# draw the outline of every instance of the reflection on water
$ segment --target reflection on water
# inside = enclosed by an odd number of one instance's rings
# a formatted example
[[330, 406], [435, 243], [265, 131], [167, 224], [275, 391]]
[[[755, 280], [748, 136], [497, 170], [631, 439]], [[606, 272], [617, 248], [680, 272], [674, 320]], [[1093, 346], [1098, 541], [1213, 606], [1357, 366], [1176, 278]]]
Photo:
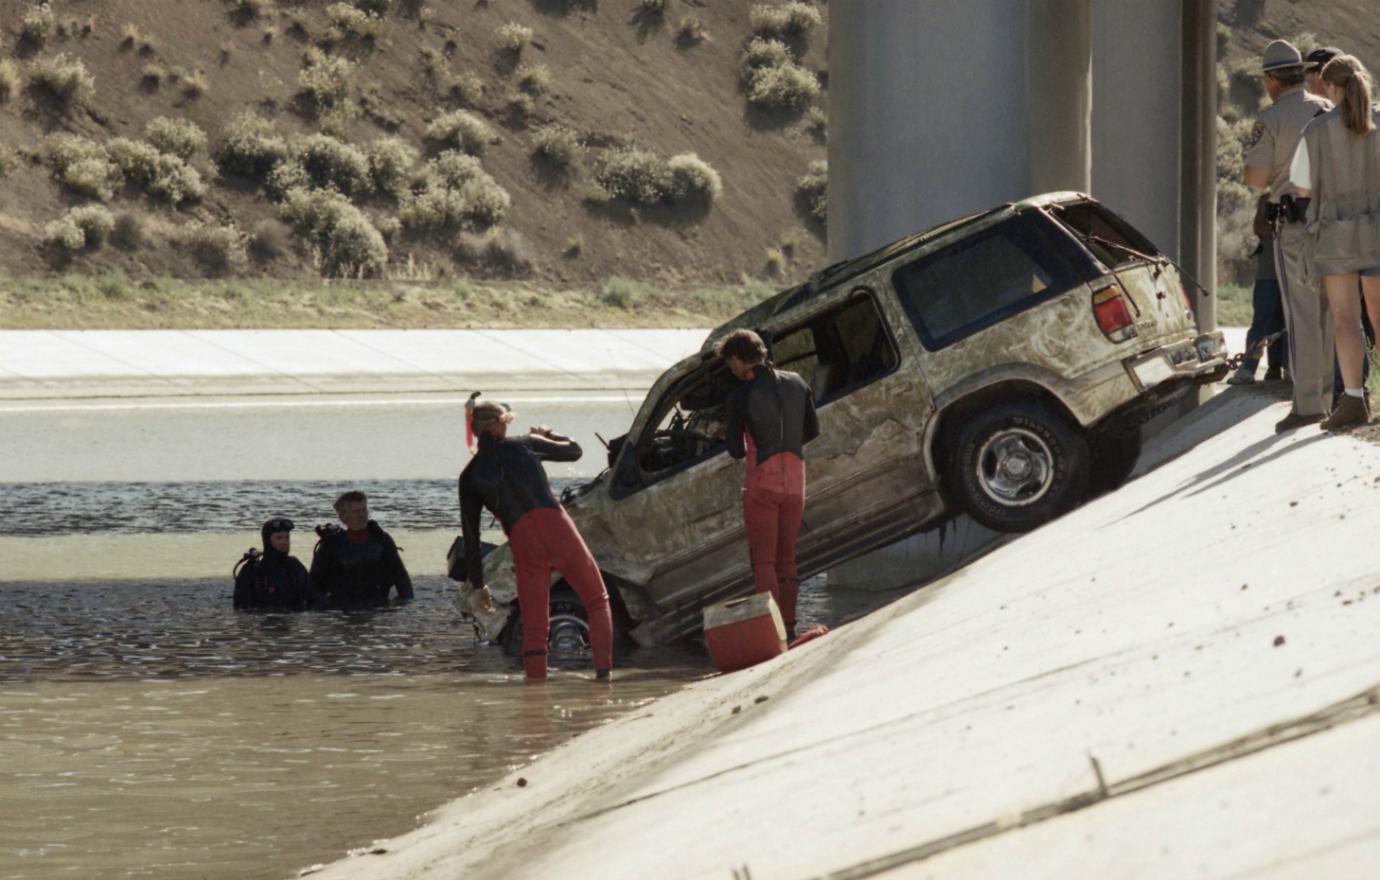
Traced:
[[[459, 518], [456, 480], [281, 481], [132, 483], [128, 482], [20, 483], [0, 484], [0, 534], [21, 537], [100, 532], [133, 533], [177, 533], [247, 531], [254, 535], [270, 515], [288, 515], [304, 530], [314, 524], [337, 521], [330, 505], [341, 492], [355, 488], [369, 495], [371, 513], [385, 528], [414, 530], [457, 527]], [[576, 478], [552, 478], [552, 486], [558, 492], [588, 481]]]
[[614, 686], [596, 685], [588, 671], [555, 670], [547, 687], [524, 687], [517, 664], [493, 648], [478, 646], [434, 579], [419, 579], [418, 602], [373, 614], [238, 615], [228, 609], [228, 583], [202, 582], [69, 587], [52, 583], [0, 587], [0, 742], [0, 877], [281, 877], [306, 864], [337, 858], [350, 847], [415, 827], [422, 813], [497, 777], [590, 727], [635, 708], [706, 672], [704, 659], [693, 654], [641, 651], [622, 663]]

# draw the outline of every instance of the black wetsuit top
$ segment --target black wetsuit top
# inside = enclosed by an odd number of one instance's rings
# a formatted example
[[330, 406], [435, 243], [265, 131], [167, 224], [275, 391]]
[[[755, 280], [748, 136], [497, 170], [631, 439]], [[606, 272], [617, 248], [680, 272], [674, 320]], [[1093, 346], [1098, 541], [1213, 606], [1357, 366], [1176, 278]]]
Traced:
[[235, 609], [303, 610], [319, 603], [309, 572], [298, 559], [270, 548], [265, 549], [263, 556], [244, 565], [236, 576], [233, 601]]
[[757, 463], [761, 464], [780, 452], [790, 452], [803, 459], [803, 445], [820, 434], [812, 389], [798, 374], [765, 366], [756, 366], [752, 377], [729, 395], [727, 405], [726, 443], [731, 456], [740, 460], [747, 455], [743, 429], [750, 431], [756, 450]]
[[541, 462], [546, 460], [568, 462], [576, 461], [583, 455], [579, 445], [565, 437], [553, 434], [553, 439], [532, 435], [500, 439], [489, 433], [480, 435], [478, 452], [459, 477], [459, 496], [468, 580], [474, 590], [483, 587], [483, 566], [480, 539], [480, 519], [483, 508], [487, 508], [497, 517], [506, 534], [525, 513], [538, 508], [561, 509]]
[[341, 530], [322, 536], [315, 554], [310, 575], [328, 606], [348, 608], [380, 606], [388, 604], [390, 588], [396, 587], [399, 600], [411, 600], [414, 594], [411, 581], [394, 540], [371, 519], [367, 526], [367, 538], [360, 544], [352, 542], [347, 531]]

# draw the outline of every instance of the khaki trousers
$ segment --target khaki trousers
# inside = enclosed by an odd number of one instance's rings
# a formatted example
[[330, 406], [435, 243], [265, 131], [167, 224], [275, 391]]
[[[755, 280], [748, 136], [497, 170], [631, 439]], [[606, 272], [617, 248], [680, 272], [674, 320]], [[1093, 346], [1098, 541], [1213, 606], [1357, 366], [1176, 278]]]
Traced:
[[1306, 226], [1300, 223], [1283, 223], [1278, 226], [1274, 242], [1274, 254], [1288, 336], [1289, 366], [1293, 387], [1293, 411], [1304, 416], [1331, 414], [1335, 366], [1334, 325], [1321, 285], [1304, 286], [1301, 253]]

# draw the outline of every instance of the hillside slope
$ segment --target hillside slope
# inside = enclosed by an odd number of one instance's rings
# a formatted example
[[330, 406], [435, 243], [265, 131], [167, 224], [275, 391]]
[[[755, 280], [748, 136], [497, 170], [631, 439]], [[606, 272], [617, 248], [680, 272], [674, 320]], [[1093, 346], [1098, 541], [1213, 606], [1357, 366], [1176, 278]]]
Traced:
[[[672, 0], [482, 0], [460, 3], [376, 0], [339, 3], [256, 0], [59, 0], [46, 7], [22, 0], [0, 0], [0, 188], [0, 274], [120, 270], [132, 276], [227, 274], [313, 278], [319, 271], [425, 280], [448, 275], [528, 275], [560, 285], [596, 282], [618, 273], [661, 282], [728, 282], [823, 261], [823, 231], [795, 198], [796, 181], [825, 154], [821, 92], [807, 82], [794, 107], [765, 111], [748, 103], [740, 59], [753, 30], [751, 4]], [[322, 231], [298, 220], [295, 236], [284, 227], [282, 201], [265, 192], [263, 178], [232, 174], [214, 158], [243, 111], [255, 111], [286, 141], [323, 131], [360, 150], [393, 135], [421, 154], [395, 193], [355, 192], [349, 198], [388, 241], [387, 265], [332, 267]], [[206, 183], [204, 195], [172, 207], [131, 172], [104, 201], [60, 183], [53, 137], [71, 133], [107, 146], [115, 137], [139, 141], [156, 117], [190, 120], [210, 138], [188, 161]], [[425, 163], [445, 148], [425, 133], [443, 113], [462, 109], [487, 124], [492, 134], [466, 146], [511, 201], [498, 224], [467, 218], [422, 228], [396, 222], [425, 184]], [[650, 151], [662, 159], [689, 152], [708, 163], [723, 182], [719, 196], [646, 205], [597, 193], [596, 174], [624, 146]], [[101, 201], [120, 223], [113, 244], [72, 249], [44, 243], [45, 227], [74, 205]], [[81, 62], [93, 83], [90, 95], [66, 102], [34, 82], [41, 68], [63, 57]], [[827, 28], [806, 26], [780, 35], [802, 67], [818, 72], [824, 63]], [[573, 131], [581, 145], [566, 166], [533, 155], [541, 130], [557, 122]], [[303, 77], [316, 64], [315, 82]]]

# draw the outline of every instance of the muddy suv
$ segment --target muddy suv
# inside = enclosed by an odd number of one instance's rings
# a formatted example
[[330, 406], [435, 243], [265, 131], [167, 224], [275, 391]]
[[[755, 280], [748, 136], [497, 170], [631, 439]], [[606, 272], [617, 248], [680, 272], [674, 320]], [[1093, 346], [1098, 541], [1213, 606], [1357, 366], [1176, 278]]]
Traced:
[[[797, 552], [803, 577], [936, 525], [960, 512], [1002, 532], [1031, 530], [1127, 478], [1136, 461], [1141, 423], [1175, 398], [1226, 373], [1222, 335], [1199, 335], [1184, 280], [1172, 262], [1130, 225], [1085, 194], [1044, 195], [942, 225], [826, 269], [711, 332], [701, 351], [672, 367], [654, 384], [627, 434], [610, 443], [608, 470], [563, 498], [605, 575], [617, 614], [638, 644], [657, 643], [697, 630], [703, 606], [753, 590], [740, 507], [743, 464], [727, 455], [724, 443], [725, 400], [737, 382], [713, 354], [713, 344], [734, 327], [751, 327], [765, 338], [777, 366], [800, 374], [814, 389], [822, 435], [805, 447], [809, 494]], [[518, 637], [514, 577], [506, 546], [486, 559], [486, 579], [498, 601], [514, 600], [499, 619], [481, 621], [507, 641]], [[555, 583], [553, 641], [578, 641], [580, 610], [567, 586]]]

